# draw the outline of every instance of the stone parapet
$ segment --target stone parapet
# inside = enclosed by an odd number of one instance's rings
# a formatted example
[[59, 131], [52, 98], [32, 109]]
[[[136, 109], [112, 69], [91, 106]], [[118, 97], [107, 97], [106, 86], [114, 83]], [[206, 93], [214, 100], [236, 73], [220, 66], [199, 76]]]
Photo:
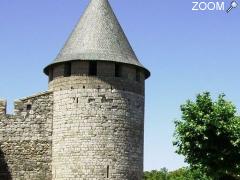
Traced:
[[18, 180], [52, 180], [52, 174], [51, 166], [52, 158], [52, 124], [53, 110], [52, 112], [53, 104], [53, 94], [50, 92], [47, 92], [39, 94], [33, 96], [24, 98], [14, 102], [15, 108], [15, 114], [7, 115], [5, 114], [6, 108], [6, 101], [2, 100], [0, 102], [0, 107], [1, 115], [4, 114], [3, 116], [0, 116], [0, 180], [11, 180], [9, 179]]
[[1, 100], [0, 98], [0, 117], [2, 115], [6, 115], [7, 101], [5, 100]]

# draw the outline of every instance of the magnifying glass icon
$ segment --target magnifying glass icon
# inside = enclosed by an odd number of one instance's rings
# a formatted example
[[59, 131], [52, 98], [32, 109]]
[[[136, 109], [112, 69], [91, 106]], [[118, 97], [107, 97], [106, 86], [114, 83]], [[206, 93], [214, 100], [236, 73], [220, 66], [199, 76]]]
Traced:
[[233, 9], [237, 7], [238, 7], [238, 5], [237, 1], [232, 1], [230, 7], [229, 9], [228, 7], [227, 13], [228, 13]]

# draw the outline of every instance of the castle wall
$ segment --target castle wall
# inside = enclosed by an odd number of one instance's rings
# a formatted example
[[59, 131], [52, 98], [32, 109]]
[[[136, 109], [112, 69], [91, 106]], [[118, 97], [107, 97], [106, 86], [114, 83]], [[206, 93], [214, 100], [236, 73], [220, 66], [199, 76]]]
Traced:
[[53, 69], [53, 81], [49, 81], [49, 90], [56, 91], [60, 90], [77, 89], [99, 89], [103, 88], [110, 89], [116, 89], [120, 90], [133, 92], [144, 95], [144, 85], [145, 77], [144, 72], [140, 71], [140, 82], [136, 81], [136, 69], [134, 66], [123, 64], [121, 64], [121, 77], [115, 77], [115, 63], [109, 62], [97, 62], [97, 78], [94, 76], [88, 76], [89, 66], [89, 62], [83, 61], [72, 61], [72, 66], [71, 77], [64, 77], [64, 64], [61, 63], [54, 66]]
[[54, 106], [53, 129], [53, 180], [80, 179], [93, 179], [100, 180], [104, 179], [125, 180], [142, 180], [143, 170], [143, 144], [144, 114], [144, 99], [143, 95], [130, 92], [113, 89], [81, 89], [63, 90], [54, 92]]
[[65, 77], [59, 78], [54, 80], [49, 83], [49, 90], [57, 91], [61, 90], [80, 89], [115, 89], [132, 92], [144, 95], [144, 82], [138, 83], [140, 82], [125, 80], [121, 78], [109, 77], [97, 77], [99, 78], [88, 76], [72, 76], [70, 77]]
[[[133, 66], [123, 65], [121, 69], [121, 77], [115, 77], [115, 63], [98, 62], [97, 67], [97, 76], [86, 76], [82, 74], [88, 74], [88, 64], [76, 61], [72, 65], [72, 76], [69, 77], [57, 76], [49, 83], [49, 89], [54, 91], [53, 140], [52, 159], [53, 180], [87, 179], [103, 180], [101, 179], [122, 180], [142, 180], [143, 172], [143, 146], [144, 124], [144, 76], [142, 72], [140, 81], [136, 81], [136, 70]], [[63, 66], [57, 66], [57, 73], [62, 71]], [[78, 68], [73, 67], [77, 64]]]
[[[15, 102], [15, 115], [0, 114], [0, 180], [51, 180], [51, 175], [52, 173], [51, 168], [52, 132], [52, 120], [53, 94], [50, 92], [46, 92], [41, 94], [20, 100]], [[0, 103], [0, 111], [1, 113], [1, 101]]]

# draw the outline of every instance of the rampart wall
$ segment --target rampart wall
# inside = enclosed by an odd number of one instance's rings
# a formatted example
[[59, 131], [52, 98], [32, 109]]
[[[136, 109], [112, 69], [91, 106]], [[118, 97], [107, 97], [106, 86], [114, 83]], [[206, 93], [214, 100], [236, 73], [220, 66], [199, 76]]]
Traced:
[[52, 158], [52, 132], [53, 100], [53, 96], [52, 92], [47, 92], [19, 100], [14, 103], [15, 107], [14, 111], [14, 115], [10, 115], [6, 114], [6, 101], [0, 99], [0, 179], [3, 180], [51, 180], [52, 178], [51, 164]]

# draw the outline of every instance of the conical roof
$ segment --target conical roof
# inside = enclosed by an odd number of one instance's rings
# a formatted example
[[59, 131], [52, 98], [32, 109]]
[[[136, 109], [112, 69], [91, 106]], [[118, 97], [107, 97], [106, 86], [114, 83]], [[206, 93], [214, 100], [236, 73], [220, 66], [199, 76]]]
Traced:
[[80, 20], [62, 49], [52, 64], [48, 65], [44, 70], [45, 73], [48, 74], [48, 69], [51, 65], [62, 62], [77, 60], [91, 60], [108, 61], [124, 63], [134, 65], [144, 69], [146, 73], [146, 77], [150, 76], [150, 72], [145, 68], [142, 65], [138, 60], [119, 23], [108, 1], [109, 0], [91, 0], [91, 1]]

